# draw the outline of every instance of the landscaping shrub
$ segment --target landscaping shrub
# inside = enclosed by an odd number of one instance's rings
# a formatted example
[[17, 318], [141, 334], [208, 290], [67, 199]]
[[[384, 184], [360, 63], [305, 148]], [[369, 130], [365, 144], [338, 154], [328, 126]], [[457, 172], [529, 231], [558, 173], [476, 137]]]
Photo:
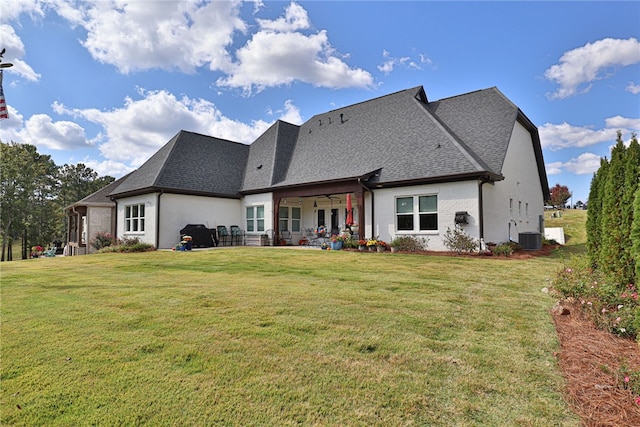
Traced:
[[140, 239], [136, 237], [134, 238], [128, 238], [124, 238], [119, 240], [116, 245], [113, 245], [105, 247], [100, 250], [101, 253], [110, 252], [128, 253], [137, 252], [143, 252], [155, 250], [154, 246], [150, 244], [140, 242]]
[[457, 253], [467, 252], [471, 252], [475, 251], [478, 247], [478, 243], [476, 239], [468, 235], [464, 231], [461, 227], [456, 226], [454, 229], [448, 228], [444, 236], [444, 244], [448, 249]]
[[508, 244], [501, 244], [496, 246], [494, 250], [492, 251], [494, 255], [501, 256], [507, 256], [507, 257], [513, 254], [514, 250], [512, 245]]
[[428, 247], [428, 239], [419, 237], [406, 235], [407, 236], [399, 236], [393, 239], [391, 246], [397, 247], [401, 251], [406, 251], [413, 252], [426, 250]]
[[98, 251], [104, 248], [112, 245], [114, 240], [110, 233], [102, 232], [98, 232], [91, 243], [91, 245]]
[[557, 273], [552, 286], [562, 297], [571, 299], [578, 303], [586, 315], [591, 318], [598, 327], [621, 336], [637, 338], [640, 327], [640, 305], [638, 301], [638, 290], [634, 284], [627, 284], [623, 289], [618, 285], [615, 278], [600, 271], [591, 268], [587, 257], [575, 257], [572, 261], [572, 267], [565, 267]]

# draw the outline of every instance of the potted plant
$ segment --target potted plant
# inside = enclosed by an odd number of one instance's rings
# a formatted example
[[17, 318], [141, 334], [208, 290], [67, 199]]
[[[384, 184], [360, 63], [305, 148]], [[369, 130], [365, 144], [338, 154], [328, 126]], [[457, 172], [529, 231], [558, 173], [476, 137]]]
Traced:
[[368, 248], [369, 252], [375, 252], [376, 250], [377, 244], [377, 240], [375, 239], [369, 239], [366, 244], [367, 248]]
[[402, 240], [400, 238], [396, 237], [391, 241], [389, 247], [390, 245], [391, 252], [397, 252], [400, 248], [402, 244]]
[[31, 247], [31, 254], [32, 258], [37, 258], [42, 255], [43, 251], [43, 247], [39, 245], [38, 245]]
[[363, 239], [359, 239], [358, 244], [359, 245], [358, 248], [360, 251], [366, 251], [367, 249], [367, 240]]
[[332, 250], [338, 250], [342, 249], [344, 242], [344, 237], [340, 235], [332, 235], [330, 239], [330, 245]]
[[379, 252], [385, 252], [387, 248], [387, 243], [381, 240], [378, 240], [376, 244], [377, 250]]

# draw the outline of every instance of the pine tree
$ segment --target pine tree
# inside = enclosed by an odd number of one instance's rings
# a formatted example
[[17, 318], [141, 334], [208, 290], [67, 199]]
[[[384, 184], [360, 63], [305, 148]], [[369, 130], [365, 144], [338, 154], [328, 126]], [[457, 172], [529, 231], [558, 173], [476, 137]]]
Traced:
[[604, 184], [606, 183], [609, 167], [609, 161], [605, 158], [601, 158], [600, 166], [592, 178], [588, 202], [587, 220], [586, 224], [587, 232], [587, 251], [591, 266], [597, 268], [600, 255], [602, 228], [602, 207], [604, 191]]

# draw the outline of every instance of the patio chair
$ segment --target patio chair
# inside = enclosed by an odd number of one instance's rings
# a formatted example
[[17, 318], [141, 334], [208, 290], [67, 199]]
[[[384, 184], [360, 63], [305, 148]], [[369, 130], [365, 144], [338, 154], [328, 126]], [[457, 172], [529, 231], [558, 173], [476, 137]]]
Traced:
[[242, 230], [239, 226], [235, 225], [230, 225], [231, 233], [232, 245], [242, 245], [244, 244], [243, 240], [244, 234]]
[[218, 238], [221, 246], [226, 246], [231, 243], [231, 237], [226, 227], [227, 226], [219, 225], [221, 226], [217, 226], [217, 228]]
[[285, 245], [291, 245], [292, 243], [292, 236], [290, 231], [281, 231], [280, 234], [280, 240], [285, 242]]
[[48, 250], [43, 252], [43, 256], [48, 257], [55, 257], [56, 255], [56, 247], [53, 247], [49, 249]]

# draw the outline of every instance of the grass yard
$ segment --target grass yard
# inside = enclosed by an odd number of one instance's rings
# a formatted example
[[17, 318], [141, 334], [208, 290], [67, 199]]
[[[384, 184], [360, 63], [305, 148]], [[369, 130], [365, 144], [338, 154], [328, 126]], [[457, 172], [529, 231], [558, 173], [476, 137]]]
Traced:
[[473, 257], [451, 257], [269, 248], [235, 248], [208, 251], [111, 254], [16, 261], [1, 265], [1, 343], [2, 347], [0, 424], [33, 426], [134, 425], [173, 425], [276, 426], [299, 425], [380, 426], [422, 425], [447, 426], [579, 426], [579, 421], [562, 399], [564, 382], [553, 355], [559, 344], [549, 310], [555, 301], [541, 290], [562, 263], [560, 255], [523, 260]]

